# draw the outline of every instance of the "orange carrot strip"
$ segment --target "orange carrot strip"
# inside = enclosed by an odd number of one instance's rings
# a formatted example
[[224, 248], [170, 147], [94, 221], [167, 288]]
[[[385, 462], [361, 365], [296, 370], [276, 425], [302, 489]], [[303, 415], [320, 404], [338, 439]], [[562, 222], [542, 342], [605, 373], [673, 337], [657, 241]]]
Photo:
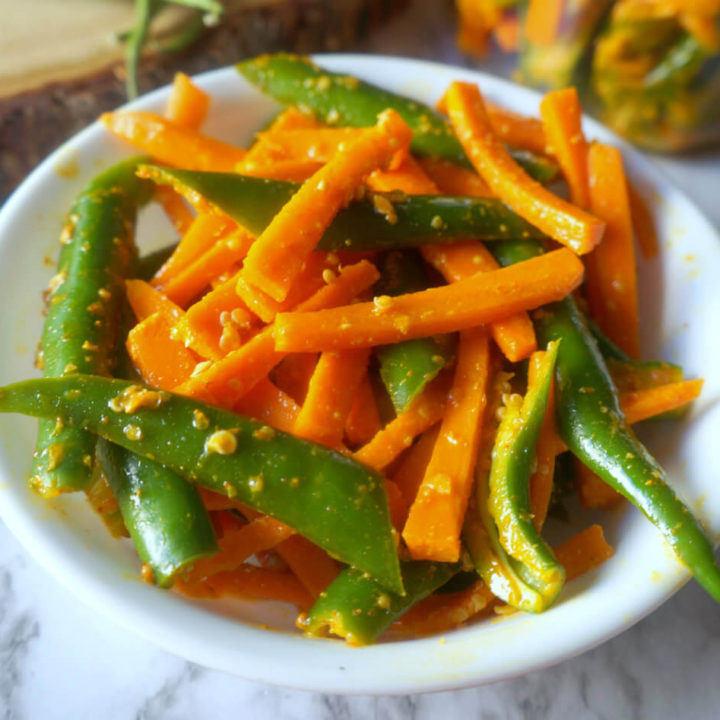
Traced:
[[313, 441], [333, 447], [338, 446], [342, 442], [345, 423], [351, 407], [354, 395], [366, 371], [370, 353], [369, 349], [322, 353], [310, 381], [306, 398], [298, 415], [293, 430], [294, 434]]
[[525, 17], [524, 28], [525, 37], [530, 43], [541, 46], [550, 46], [555, 42], [559, 30], [560, 22], [565, 5], [565, 0], [530, 0]]
[[166, 112], [167, 118], [180, 126], [193, 130], [198, 130], [205, 120], [210, 104], [210, 96], [194, 84], [186, 74], [179, 72], [175, 74]]
[[257, 320], [237, 294], [235, 289], [239, 272], [217, 286], [188, 308], [184, 316], [176, 328], [178, 335], [184, 340], [185, 344], [205, 359], [217, 359], [240, 347], [245, 335]]
[[[285, 357], [286, 353], [276, 351], [273, 335], [273, 325], [269, 325], [241, 347], [199, 372], [175, 390], [180, 393], [200, 399], [212, 400], [223, 406], [231, 406], [265, 376]], [[308, 312], [348, 302], [377, 281], [379, 274], [376, 268], [368, 261], [362, 261], [354, 265], [344, 267], [333, 281], [322, 288], [296, 309], [301, 312]]]
[[587, 509], [609, 509], [624, 501], [624, 497], [579, 460], [573, 456], [573, 471], [578, 490], [581, 506]]
[[566, 570], [566, 581], [571, 580], [601, 564], [614, 555], [614, 550], [605, 540], [603, 531], [600, 525], [595, 524], [576, 534], [563, 543], [553, 549], [556, 557]]
[[445, 373], [428, 384], [421, 394], [412, 401], [409, 407], [389, 423], [368, 443], [352, 455], [356, 460], [382, 471], [404, 450], [412, 444], [415, 437], [425, 431], [441, 419], [446, 407], [448, 385]]
[[290, 289], [286, 298], [281, 303], [275, 300], [260, 289], [248, 283], [242, 272], [239, 273], [236, 285], [236, 291], [240, 298], [246, 303], [247, 307], [266, 323], [272, 322], [278, 313], [291, 310], [319, 290], [328, 280], [334, 278], [338, 264], [336, 255], [335, 262], [331, 262], [332, 255], [322, 252], [312, 252], [303, 263], [293, 284]]
[[328, 162], [342, 147], [359, 139], [364, 132], [364, 128], [341, 128], [321, 127], [319, 128], [308, 128], [290, 129], [283, 131], [274, 128], [258, 134], [258, 144], [265, 156], [288, 160], [309, 160], [321, 163]]
[[457, 0], [456, 4], [460, 20], [457, 38], [457, 43], [461, 50], [481, 58], [487, 54], [489, 33], [498, 23], [500, 16], [500, 10], [492, 1], [484, 0]]
[[491, 126], [496, 135], [504, 142], [514, 147], [526, 149], [542, 154], [547, 153], [548, 143], [545, 130], [542, 122], [535, 118], [523, 115], [486, 101], [485, 107]]
[[370, 441], [382, 428], [374, 393], [368, 376], [365, 374], [355, 392], [350, 409], [345, 422], [345, 437], [351, 445], [363, 445]]
[[226, 172], [233, 172], [246, 153], [242, 149], [198, 133], [152, 113], [133, 111], [120, 111], [101, 115], [99, 121], [112, 133], [152, 156], [155, 160], [171, 166], [191, 170]]
[[604, 226], [603, 222], [555, 195], [527, 175], [508, 153], [498, 136], [492, 132], [481, 94], [476, 86], [471, 84], [454, 82], [450, 86], [446, 94], [449, 117], [457, 135], [473, 165], [495, 194], [520, 215], [554, 239], [581, 254], [587, 253], [595, 247], [602, 237]]
[[[437, 245], [421, 248], [423, 257], [440, 272], [448, 282], [456, 282], [467, 278], [479, 272], [489, 272], [498, 269], [499, 265], [492, 255], [481, 242], [472, 241], [448, 246]], [[512, 362], [519, 362], [527, 357], [538, 348], [533, 325], [527, 313], [523, 312], [493, 323], [490, 327], [493, 338], [505, 356]]]
[[317, 598], [339, 574], [340, 569], [335, 561], [323, 550], [305, 538], [299, 535], [293, 535], [275, 547], [275, 551], [279, 554], [312, 597]]
[[633, 392], [623, 393], [620, 397], [621, 407], [629, 423], [633, 424], [680, 407], [696, 399], [700, 394], [703, 384], [703, 379], [694, 379], [650, 388]]
[[292, 573], [248, 565], [242, 565], [234, 570], [220, 573], [208, 578], [201, 583], [191, 584], [180, 580], [176, 582], [174, 587], [181, 592], [192, 597], [233, 597], [284, 602], [292, 604], [303, 610], [309, 609], [314, 599]]
[[429, 157], [417, 160], [424, 171], [432, 180], [443, 194], [477, 197], [487, 197], [493, 195], [487, 184], [475, 171], [464, 168], [443, 158]]
[[291, 397], [277, 387], [267, 378], [263, 378], [240, 399], [234, 408], [237, 412], [266, 422], [271, 426], [285, 432], [291, 432], [301, 409]]
[[291, 536], [295, 532], [290, 527], [281, 522], [267, 516], [262, 516], [240, 527], [233, 532], [226, 532], [218, 540], [219, 551], [215, 555], [197, 560], [190, 571], [182, 579], [189, 583], [196, 583], [207, 577], [226, 571], [235, 569], [251, 556], [261, 551], [273, 548]]
[[689, 7], [689, 11], [681, 13], [678, 19], [683, 28], [690, 34], [694, 36], [698, 43], [709, 53], [717, 53], [720, 48], [720, 29], [718, 26], [717, 18], [710, 15], [699, 12], [692, 12]]
[[473, 472], [480, 436], [480, 430], [487, 398], [486, 391], [489, 367], [489, 346], [486, 331], [481, 328], [461, 332], [455, 376], [450, 392], [450, 400], [441, 424], [441, 428], [421, 485], [411, 507], [402, 534], [412, 558], [452, 562], [458, 561], [460, 553], [460, 533], [473, 479]]
[[391, 629], [403, 632], [410, 632], [417, 635], [426, 635], [442, 633], [455, 629], [492, 606], [495, 598], [483, 581], [478, 579], [471, 587], [459, 592], [446, 594], [437, 594], [431, 595], [414, 606], [395, 622]]
[[197, 216], [186, 231], [171, 256], [156, 273], [151, 282], [157, 287], [161, 287], [180, 271], [189, 265], [214, 245], [215, 241], [229, 232], [236, 225], [229, 219], [222, 215], [214, 213], [202, 213]]
[[299, 353], [289, 355], [273, 370], [273, 379], [276, 385], [301, 405], [305, 400], [310, 380], [318, 361], [318, 355], [314, 353]]
[[238, 502], [224, 495], [206, 489], [199, 486], [197, 487], [207, 511], [220, 511], [230, 509], [240, 509]]
[[548, 145], [558, 161], [569, 188], [572, 202], [581, 208], [588, 208], [590, 203], [589, 196], [588, 163], [588, 146], [582, 130], [582, 111], [576, 88], [572, 87], [553, 91], [546, 94], [540, 104], [540, 111]]
[[127, 300], [139, 322], [156, 313], [160, 313], [173, 323], [181, 319], [184, 314], [181, 308], [161, 292], [142, 280], [133, 279], [125, 281]]
[[408, 505], [402, 492], [395, 482], [389, 478], [385, 478], [384, 481], [385, 488], [388, 499], [388, 503], [391, 521], [393, 526], [396, 531], [400, 532], [406, 521], [408, 510]]
[[[555, 418], [555, 396], [553, 379], [549, 394], [544, 418], [539, 433], [535, 448], [536, 464], [535, 469], [530, 478], [530, 505], [534, 523], [537, 528], [541, 529], [547, 516], [552, 493], [555, 464], [555, 459], [558, 453], [558, 436]], [[538, 376], [545, 351], [534, 352], [530, 360], [528, 374], [528, 390], [535, 386], [539, 380]]]
[[590, 201], [593, 212], [608, 224], [603, 241], [587, 259], [586, 282], [587, 297], [591, 313], [605, 333], [620, 347], [633, 357], [637, 357], [639, 352], [638, 325], [639, 327], [636, 265], [633, 232], [626, 180], [620, 152], [613, 147], [595, 143], [590, 148], [588, 159], [590, 182]]
[[131, 330], [127, 339], [127, 349], [136, 367], [147, 384], [163, 390], [170, 390], [190, 377], [198, 362], [197, 356], [180, 341], [172, 337], [172, 322], [162, 313], [158, 312], [146, 318]]
[[323, 127], [322, 123], [311, 113], [302, 110], [295, 106], [290, 106], [279, 113], [270, 126], [265, 132], [266, 135], [273, 135], [276, 133], [284, 133], [289, 130], [312, 129]]
[[629, 196], [630, 208], [634, 233], [637, 238], [640, 249], [644, 258], [649, 259], [656, 257], [659, 253], [659, 242], [656, 228], [653, 216], [644, 197], [628, 179], [627, 185]]
[[277, 351], [305, 352], [364, 347], [457, 331], [505, 319], [518, 313], [561, 299], [578, 286], [582, 278], [582, 262], [570, 251], [564, 248], [517, 264], [486, 273], [481, 273], [449, 285], [371, 302], [359, 303], [302, 315], [296, 312], [282, 313], [276, 316], [274, 334]]
[[217, 239], [212, 247], [166, 282], [163, 287], [165, 294], [176, 303], [182, 306], [186, 305], [211, 283], [213, 279], [224, 272], [232, 269], [233, 265], [243, 259], [256, 239], [243, 228], [238, 228], [228, 236]]
[[172, 188], [168, 186], [157, 185], [154, 190], [153, 199], [158, 202], [175, 229], [182, 234], [186, 233], [191, 226], [195, 218], [183, 197]]
[[243, 270], [243, 277], [251, 284], [261, 288], [264, 292], [277, 301], [284, 301], [304, 261], [312, 251], [337, 212], [348, 199], [356, 186], [373, 170], [388, 163], [397, 152], [407, 148], [412, 132], [395, 111], [385, 111], [380, 115], [376, 126], [364, 130], [357, 140], [348, 144], [346, 148], [337, 152], [327, 164], [300, 187], [290, 200], [276, 215], [249, 252]]
[[402, 494], [407, 504], [411, 505], [415, 498], [424, 476], [427, 467], [430, 461], [437, 438], [440, 431], [440, 424], [424, 432], [419, 438], [416, 443], [405, 452], [394, 472], [392, 478]]
[[397, 168], [390, 170], [376, 170], [369, 177], [367, 183], [370, 188], [378, 192], [389, 192], [395, 190], [400, 190], [408, 194], [438, 194], [438, 189], [434, 182], [427, 176], [418, 162], [412, 156], [408, 156]]

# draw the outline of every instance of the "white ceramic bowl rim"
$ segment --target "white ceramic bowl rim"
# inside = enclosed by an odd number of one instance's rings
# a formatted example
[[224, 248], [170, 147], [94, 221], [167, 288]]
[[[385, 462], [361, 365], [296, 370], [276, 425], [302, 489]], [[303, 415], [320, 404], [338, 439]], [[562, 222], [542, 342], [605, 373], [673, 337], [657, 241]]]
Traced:
[[[688, 579], [651, 526], [632, 511], [609, 521], [618, 554], [604, 566], [568, 585], [558, 605], [540, 616], [519, 615], [464, 628], [444, 636], [387, 643], [361, 649], [351, 648], [336, 640], [312, 639], [241, 623], [141, 583], [127, 573], [123, 560], [104, 560], [115, 552], [106, 538], [94, 538], [95, 524], [89, 530], [65, 521], [63, 514], [75, 517], [73, 501], [60, 500], [49, 505], [28, 492], [17, 468], [25, 467], [31, 446], [32, 425], [6, 416], [0, 425], [0, 515], [22, 544], [48, 570], [92, 608], [157, 645], [196, 663], [255, 680], [323, 692], [384, 694], [432, 691], [464, 687], [511, 677], [561, 661], [594, 646], [632, 625], [669, 597]], [[96, 122], [46, 159], [7, 202], [0, 213], [0, 282], [12, 282], [7, 263], [19, 261], [17, 237], [22, 228], [40, 221], [44, 230], [60, 223], [56, 213], [43, 211], [50, 189], [60, 196], [55, 204], [64, 208], [78, 188], [98, 170], [98, 148], [106, 148], [108, 159], [127, 154]], [[672, 274], [677, 253], [666, 241], [660, 274], [667, 285], [667, 307], [683, 296], [688, 304], [711, 293], [711, 278], [720, 276], [717, 235], [686, 197], [671, 186], [650, 163], [596, 123], [587, 120], [588, 135], [622, 146], [630, 175], [640, 183], [645, 193], [663, 199], [656, 216], [665, 242], [678, 219], [692, 236], [689, 250], [702, 258], [701, 289]], [[317, 58], [331, 70], [348, 71], [402, 93], [432, 102], [453, 78], [478, 82], [487, 95], [519, 111], [536, 112], [538, 94], [481, 73], [427, 62], [380, 56], [328, 55]], [[691, 440], [669, 457], [671, 473], [685, 495], [697, 499], [712, 489], [706, 444], [718, 422], [709, 404], [718, 396], [718, 372], [702, 362], [688, 340], [697, 325], [699, 335], [718, 312], [715, 302], [689, 321], [684, 313], [670, 311], [661, 328], [690, 323], [662, 341], [663, 356], [682, 361], [691, 371], [705, 375], [709, 398], [682, 429]], [[218, 98], [215, 113], [234, 97], [250, 110], [261, 105], [251, 120], [238, 118], [247, 136], [272, 104], [262, 99], [230, 67], [198, 76], [198, 83]], [[0, 354], [0, 379], [3, 384], [30, 374], [30, 361], [27, 354], [19, 360]], [[161, 109], [169, 92], [164, 87], [132, 103], [134, 109]], [[720, 526], [720, 502], [711, 499], [702, 508], [704, 518], [716, 532]], [[55, 172], [70, 156], [79, 166], [79, 175], [71, 181], [60, 179]], [[22, 440], [10, 442], [9, 429]], [[27, 297], [39, 296], [40, 284]], [[45, 249], [35, 244], [36, 255]]]

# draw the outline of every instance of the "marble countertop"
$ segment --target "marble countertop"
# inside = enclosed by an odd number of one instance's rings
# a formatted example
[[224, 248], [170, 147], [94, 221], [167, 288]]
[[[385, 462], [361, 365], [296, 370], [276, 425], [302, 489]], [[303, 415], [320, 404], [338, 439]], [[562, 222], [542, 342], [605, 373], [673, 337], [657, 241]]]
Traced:
[[[490, 686], [439, 694], [396, 697], [342, 697], [282, 689], [231, 677], [178, 659], [107, 623], [44, 572], [0, 522], [0, 718], [7, 720], [62, 720], [183, 720], [187, 718], [220, 719], [242, 716], [256, 720], [346, 720], [353, 718], [392, 720], [428, 720], [440, 717], [498, 720], [566, 718], [660, 720], [691, 717], [696, 720], [717, 719], [720, 705], [720, 608], [693, 583], [644, 620], [606, 644], [560, 665]], [[399, 18], [360, 50], [435, 59], [468, 65], [454, 48], [451, 15], [442, 3], [429, 12], [426, 0], [415, 0], [406, 18]], [[693, 199], [720, 228], [720, 204], [716, 201], [720, 174], [720, 155], [653, 159]], [[506, 63], [483, 68], [506, 74]]]

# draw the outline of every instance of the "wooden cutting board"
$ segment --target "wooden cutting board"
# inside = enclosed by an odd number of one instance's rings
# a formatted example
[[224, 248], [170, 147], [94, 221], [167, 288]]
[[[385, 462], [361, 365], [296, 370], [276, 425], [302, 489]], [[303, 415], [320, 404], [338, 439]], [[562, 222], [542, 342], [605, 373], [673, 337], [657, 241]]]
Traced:
[[[123, 48], [116, 34], [132, 26], [133, 2], [127, 0], [0, 0], [0, 165], [0, 203], [43, 157], [103, 112], [125, 102]], [[210, 28], [187, 50], [179, 54], [146, 53], [139, 77], [141, 93], [167, 83], [178, 69], [191, 74], [234, 63], [257, 54], [282, 50], [304, 53], [351, 50], [353, 44], [408, 4], [408, 0], [225, 0], [226, 11], [223, 21], [216, 28]], [[156, 41], [173, 34], [189, 19], [187, 9], [168, 6], [153, 23], [152, 36]]]

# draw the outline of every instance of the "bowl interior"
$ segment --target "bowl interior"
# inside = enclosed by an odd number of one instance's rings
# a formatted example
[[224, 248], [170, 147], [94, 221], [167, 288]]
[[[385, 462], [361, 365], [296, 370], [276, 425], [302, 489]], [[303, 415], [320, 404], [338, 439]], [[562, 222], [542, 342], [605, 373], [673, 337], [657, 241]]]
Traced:
[[[551, 527], [551, 536], [561, 538], [598, 520], [617, 552], [604, 566], [568, 584], [556, 606], [540, 616], [516, 615], [486, 621], [449, 633], [443, 638], [405, 639], [361, 649], [347, 648], [339, 641], [306, 639], [292, 631], [294, 610], [277, 603], [224, 602], [196, 603], [138, 581], [138, 561], [129, 543], [112, 540], [80, 496], [64, 497], [47, 503], [25, 488], [35, 433], [35, 421], [16, 416], [0, 416], [0, 512], [6, 523], [38, 561], [98, 611], [169, 650], [201, 664], [257, 680], [330, 692], [403, 693], [455, 688], [500, 679], [551, 664], [594, 645], [628, 627], [668, 597], [687, 580], [687, 574], [650, 524], [631, 508], [599, 515], [575, 509], [572, 524]], [[597, 123], [586, 120], [587, 136], [622, 145], [631, 179], [652, 204], [663, 250], [658, 260], [640, 262], [643, 355], [681, 363], [688, 377], [705, 377], [704, 393], [686, 419], [643, 427], [642, 436], [664, 466], [677, 489], [717, 537], [720, 530], [720, 503], [710, 450], [719, 422], [720, 372], [711, 360], [720, 350], [713, 323], [720, 314], [720, 297], [712, 285], [720, 273], [718, 236], [691, 203], [642, 158]], [[132, 152], [95, 125], [79, 134], [43, 163], [0, 211], [0, 287], [4, 288], [5, 307], [0, 316], [0, 385], [36, 374], [32, 361], [42, 325], [42, 292], [53, 272], [59, 229], [73, 196], [94, 174]], [[338, 55], [319, 59], [330, 69], [351, 72], [390, 89], [433, 104], [452, 79], [475, 80], [488, 97], [519, 112], [536, 113], [539, 95], [506, 82], [467, 70], [396, 58]], [[245, 146], [278, 107], [251, 87], [230, 67], [197, 78], [214, 99], [206, 133]], [[157, 209], [143, 212], [138, 235], [144, 251], [172, 241], [174, 232]], [[133, 103], [135, 109], [162, 111], [169, 90], [161, 89]]]

